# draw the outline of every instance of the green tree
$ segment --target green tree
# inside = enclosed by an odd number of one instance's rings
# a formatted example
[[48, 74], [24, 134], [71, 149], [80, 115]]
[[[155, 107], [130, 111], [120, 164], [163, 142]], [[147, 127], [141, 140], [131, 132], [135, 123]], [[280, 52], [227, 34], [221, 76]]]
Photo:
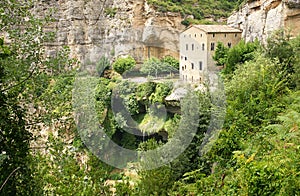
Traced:
[[165, 56], [161, 61], [164, 63], [169, 64], [167, 65], [171, 66], [177, 70], [179, 70], [179, 60], [171, 56]]
[[157, 78], [159, 74], [166, 73], [164, 72], [170, 73], [168, 72], [176, 71], [176, 67], [175, 69], [171, 64], [168, 64], [171, 62], [165, 63], [167, 62], [163, 62], [156, 58], [153, 57], [144, 62], [140, 70], [142, 73], [147, 74], [149, 75], [147, 76], [154, 76]]
[[216, 65], [219, 66], [223, 66], [225, 65], [227, 61], [227, 57], [229, 48], [225, 47], [223, 43], [222, 42], [218, 42], [217, 45], [215, 53], [213, 57], [213, 58], [216, 62]]
[[45, 90], [50, 82], [50, 78], [68, 68], [70, 62], [68, 58], [60, 58], [65, 55], [64, 51], [57, 53], [56, 57], [52, 58], [45, 58], [44, 49], [43, 44], [51, 39], [51, 33], [45, 33], [43, 26], [48, 22], [48, 18], [38, 19], [33, 16], [31, 10], [33, 6], [31, 1], [4, 0], [0, 2], [0, 27], [2, 35], [0, 43], [0, 120], [0, 151], [3, 155], [0, 164], [0, 195], [28, 195], [34, 193], [39, 193], [41, 187], [36, 186], [37, 182], [33, 177], [34, 165], [34, 161], [30, 154], [30, 143], [33, 138], [30, 130], [36, 130], [42, 119], [37, 106], [38, 99]]
[[[234, 72], [239, 64], [243, 64], [244, 62], [252, 60], [255, 56], [255, 52], [259, 47], [259, 42], [257, 41], [253, 42], [249, 42], [247, 43], [243, 40], [238, 43], [238, 44], [234, 46], [228, 51], [227, 56], [228, 57], [224, 56], [226, 59], [226, 65], [224, 71], [222, 71], [226, 74], [229, 74]], [[224, 61], [225, 61], [225, 60], [221, 60]]]
[[130, 70], [132, 68], [136, 65], [136, 62], [133, 57], [129, 56], [125, 58], [119, 58], [114, 62], [112, 66], [113, 66], [113, 68], [117, 73], [122, 74], [126, 71]]

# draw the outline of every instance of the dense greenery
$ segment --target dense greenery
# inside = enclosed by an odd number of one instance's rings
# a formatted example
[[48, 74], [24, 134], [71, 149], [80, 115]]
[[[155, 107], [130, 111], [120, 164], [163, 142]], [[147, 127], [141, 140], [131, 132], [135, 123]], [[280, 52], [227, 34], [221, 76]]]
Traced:
[[[42, 43], [49, 40], [50, 35], [42, 31], [42, 24], [48, 21], [34, 18], [29, 10], [32, 4], [26, 1], [5, 1], [0, 2], [0, 27], [1, 31], [0, 44], [0, 120], [0, 166], [0, 191], [1, 195], [27, 195], [38, 191], [41, 187], [36, 186], [32, 173], [35, 169], [33, 166], [33, 159], [30, 153], [30, 142], [33, 138], [32, 134], [27, 128], [35, 129], [39, 120], [31, 110], [36, 110], [35, 105], [38, 96], [40, 96], [49, 82], [50, 77], [59, 73], [62, 69], [54, 58], [49, 59], [45, 58], [42, 47]], [[7, 32], [4, 38], [2, 32]], [[60, 66], [67, 66], [65, 63]], [[61, 57], [61, 61], [66, 60]]]
[[[227, 102], [225, 122], [217, 137], [210, 141], [211, 149], [205, 153], [199, 153], [214, 107], [209, 93], [195, 92], [186, 87], [192, 99], [182, 99], [180, 103], [170, 103], [165, 99], [173, 91], [173, 82], [150, 81], [137, 83], [124, 79], [119, 75], [132, 68], [136, 62], [130, 57], [116, 60], [111, 69], [109, 59], [101, 57], [95, 67], [97, 73], [88, 79], [86, 72], [81, 73], [82, 82], [76, 91], [92, 86], [93, 93], [79, 99], [95, 102], [97, 120], [114, 142], [125, 148], [143, 150], [155, 149], [179, 138], [183, 139], [190, 134], [191, 127], [196, 127], [196, 132], [189, 146], [175, 159], [162, 167], [150, 170], [139, 169], [156, 162], [158, 157], [151, 157], [137, 166], [131, 162], [126, 169], [120, 170], [106, 164], [90, 153], [80, 137], [75, 123], [72, 99], [77, 76], [72, 66], [76, 66], [76, 61], [68, 58], [69, 50], [65, 47], [53, 57], [45, 58], [42, 45], [51, 38], [41, 30], [46, 20], [35, 19], [28, 10], [32, 5], [23, 1], [5, 0], [0, 3], [1, 31], [9, 32], [9, 37], [0, 37], [0, 195], [111, 195], [113, 186], [117, 195], [298, 195], [300, 188], [299, 177], [300, 115], [300, 36], [292, 39], [282, 31], [278, 31], [267, 41], [267, 45], [261, 46], [258, 42], [250, 43], [241, 42], [230, 49], [218, 44], [215, 59], [218, 65], [226, 67], [220, 74], [224, 80]], [[169, 68], [161, 71], [168, 72], [178, 67], [178, 62], [169, 57], [162, 59], [150, 59], [144, 63], [145, 73], [156, 75], [158, 69]], [[185, 6], [186, 1], [161, 1], [174, 5], [181, 3]], [[126, 129], [132, 129], [143, 134], [135, 135], [128, 133]], [[197, 114], [197, 122], [190, 118], [191, 114]], [[114, 105], [121, 106], [118, 111], [114, 110]], [[172, 146], [177, 150], [181, 150], [181, 146]], [[130, 173], [137, 170], [136, 176]], [[166, 158], [171, 151], [166, 151]], [[108, 185], [112, 181], [116, 185]], [[179, 110], [170, 110], [175, 107]]]
[[188, 17], [186, 16], [192, 15], [194, 19], [188, 18], [181, 22], [187, 26], [191, 23], [208, 23], [208, 21], [205, 21], [204, 18], [212, 18], [217, 19], [221, 17], [226, 17], [244, 1], [242, 0], [227, 0], [225, 1], [219, 0], [166, 0], [147, 0], [148, 3], [153, 5], [161, 12], [168, 12], [166, 11], [174, 12], [178, 12], [184, 17]]
[[125, 58], [119, 58], [114, 62], [112, 66], [113, 66], [113, 68], [117, 73], [122, 74], [126, 71], [127, 71], [134, 67], [136, 63], [134, 59], [132, 58], [134, 57], [129, 56]]
[[233, 73], [234, 71], [239, 65], [251, 60], [254, 59], [256, 53], [255, 52], [260, 48], [259, 43], [257, 40], [254, 42], [249, 42], [247, 43], [243, 40], [236, 45], [231, 48], [225, 47], [223, 43], [219, 42], [218, 42], [215, 54], [213, 58], [216, 62], [217, 67], [218, 66], [224, 66], [224, 68], [223, 73], [228, 74]]

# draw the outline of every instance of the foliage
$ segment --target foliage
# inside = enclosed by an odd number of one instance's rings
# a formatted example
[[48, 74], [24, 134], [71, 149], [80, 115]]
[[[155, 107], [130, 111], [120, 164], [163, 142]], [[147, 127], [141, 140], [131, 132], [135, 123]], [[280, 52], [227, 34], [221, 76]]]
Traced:
[[237, 7], [241, 2], [241, 0], [230, 0], [224, 1], [216, 0], [218, 1], [204, 0], [201, 1], [197, 0], [164, 0], [160, 1], [156, 0], [147, 0], [148, 3], [155, 6], [156, 7], [158, 11], [163, 12], [178, 12], [185, 17], [185, 16], [192, 15], [195, 19], [200, 20], [207, 17], [212, 17], [212, 15], [217, 18], [223, 17], [227, 17], [235, 7]]
[[172, 89], [172, 83], [168, 83], [167, 82], [163, 83], [158, 83], [156, 86], [155, 92], [151, 94], [151, 97], [150, 95], [149, 99], [151, 102], [152, 103], [164, 103], [164, 98], [165, 100], [166, 96], [170, 94]]
[[216, 65], [219, 66], [224, 66], [226, 64], [227, 60], [227, 56], [229, 48], [225, 47], [223, 43], [222, 42], [218, 42], [217, 45], [215, 53], [213, 57], [213, 58], [216, 62]]
[[112, 94], [111, 90], [108, 86], [109, 82], [110, 82], [108, 79], [104, 78], [100, 78], [96, 87], [95, 92], [96, 105], [95, 105], [100, 123], [102, 124], [103, 122], [106, 117], [107, 111], [110, 107], [111, 103], [111, 94]]
[[166, 130], [168, 134], [168, 138], [172, 138], [172, 137], [178, 128], [180, 121], [180, 115], [178, 114], [176, 114], [172, 117], [174, 118], [170, 118], [165, 122], [164, 126], [164, 130]]
[[[35, 171], [35, 177], [39, 182], [41, 187], [43, 187], [43, 191], [35, 194], [40, 195], [71, 195], [76, 192], [81, 194], [88, 195], [103, 194], [108, 193], [107, 187], [104, 187], [104, 182], [109, 176], [110, 168], [106, 166], [97, 159], [90, 155], [91, 159], [86, 156], [85, 157], [83, 152], [80, 152], [75, 148], [70, 145], [68, 151], [66, 148], [67, 144], [63, 142], [61, 138], [56, 138], [49, 134], [48, 143], [48, 147], [46, 150], [47, 154], [43, 154], [39, 153], [35, 155], [37, 159], [37, 166], [40, 170]], [[88, 163], [89, 167], [86, 167]], [[98, 162], [93, 163], [94, 161]]]
[[38, 128], [42, 118], [39, 114], [39, 109], [36, 105], [41, 95], [45, 90], [50, 82], [50, 78], [60, 73], [65, 69], [68, 69], [73, 62], [65, 56], [68, 50], [64, 49], [57, 53], [56, 57], [50, 58], [46, 58], [44, 53], [43, 44], [51, 39], [52, 34], [44, 31], [43, 27], [49, 20], [45, 18], [38, 19], [32, 15], [31, 9], [33, 5], [31, 1], [25, 1], [5, 0], [0, 2], [0, 18], [1, 22], [0, 27], [2, 35], [0, 39], [0, 112], [1, 117], [0, 124], [0, 152], [4, 155], [0, 167], [1, 172], [0, 177], [1, 190], [0, 191], [2, 195], [27, 195], [35, 192], [39, 192], [41, 187], [37, 186], [37, 180], [33, 179], [33, 172], [35, 169], [34, 159], [30, 155], [30, 150], [29, 145], [33, 138], [28, 129], [35, 130]]
[[[175, 180], [173, 175], [170, 166], [163, 166], [161, 167], [156, 169], [150, 170], [143, 170], [139, 172], [140, 177], [141, 175], [141, 180], [137, 186], [136, 193], [137, 191], [136, 195], [166, 195], [168, 194], [168, 190], [171, 188], [174, 181]], [[147, 141], [140, 144], [140, 149], [146, 151], [144, 150], [149, 150], [154, 149], [162, 145], [161, 143], [157, 143], [154, 139], [151, 139]]]
[[108, 58], [104, 56], [102, 56], [99, 61], [96, 65], [96, 70], [98, 75], [101, 76], [103, 75], [103, 71], [108, 68], [109, 68], [110, 64], [110, 62]]
[[290, 41], [290, 35], [285, 35], [287, 34], [283, 31], [285, 30], [278, 30], [273, 33], [273, 35], [268, 38], [266, 48], [265, 47], [266, 56], [271, 58], [273, 59], [277, 58], [281, 64], [288, 66], [293, 59], [294, 57], [294, 49]]
[[175, 60], [169, 57], [166, 58], [162, 61], [154, 57], [151, 58], [144, 62], [140, 70], [143, 73], [148, 74], [148, 76], [155, 76], [156, 78], [160, 75], [166, 72], [168, 72], [172, 73], [172, 72], [177, 70], [177, 64], [179, 66]]
[[106, 16], [108, 16], [112, 18], [115, 16], [118, 10], [118, 8], [105, 8], [105, 9], [104, 13], [105, 11]]
[[[187, 194], [222, 195], [292, 195], [299, 194], [299, 169], [298, 165], [299, 129], [299, 91], [295, 91], [295, 86], [291, 86], [292, 80], [299, 80], [292, 75], [296, 74], [299, 68], [295, 63], [296, 61], [290, 61], [291, 65], [296, 71], [291, 75], [287, 75], [284, 67], [285, 60], [281, 62], [276, 57], [274, 58], [267, 55], [259, 54], [252, 60], [241, 65], [236, 69], [231, 77], [226, 79], [225, 83], [227, 95], [227, 113], [224, 126], [212, 148], [204, 157], [208, 161], [214, 163], [212, 169], [212, 173], [206, 173], [200, 170], [194, 173], [192, 171], [188, 176], [190, 180], [200, 175], [196, 182], [191, 182], [181, 181], [174, 193], [183, 192]], [[296, 46], [300, 43], [298, 38], [288, 43]], [[285, 42], [282, 46], [279, 43], [278, 47], [282, 47], [287, 46]], [[300, 54], [295, 54], [296, 58]]]
[[281, 71], [285, 72], [284, 77], [286, 77], [290, 78], [290, 83], [291, 87], [294, 87], [299, 80], [295, 80], [294, 82], [291, 82], [291, 78], [293, 74], [294, 74], [296, 70], [296, 66], [298, 66], [300, 54], [299, 51], [299, 37], [293, 40], [290, 40], [290, 35], [288, 34], [283, 30], [279, 30], [274, 32], [272, 36], [271, 35], [267, 41], [267, 44], [265, 48], [265, 55], [270, 58], [275, 60], [276, 59], [280, 62], [281, 66]]
[[134, 61], [133, 57], [129, 56], [125, 58], [119, 58], [114, 62], [112, 66], [114, 70], [118, 73], [122, 75], [124, 72], [129, 70], [135, 66], [136, 64], [135, 59]]
[[136, 95], [136, 89], [137, 87], [135, 83], [130, 82], [126, 80], [127, 81], [123, 81], [118, 84], [115, 95], [114, 104], [117, 108], [118, 109], [122, 110], [122, 107], [126, 106], [125, 107], [124, 109], [128, 111], [131, 115], [137, 114], [139, 110], [139, 106]]
[[147, 102], [143, 105], [147, 105], [149, 100], [149, 98], [154, 91], [155, 91], [156, 87], [157, 84], [154, 82], [148, 82], [140, 84], [137, 88], [137, 92], [136, 92], [138, 99]]
[[256, 55], [255, 51], [258, 50], [259, 46], [259, 42], [258, 41], [245, 43], [247, 42], [243, 40], [236, 45], [229, 49], [227, 53], [223, 47], [220, 47], [218, 51], [215, 53], [221, 56], [215, 56], [216, 60], [218, 59], [217, 63], [219, 64], [221, 63], [225, 63], [225, 68], [223, 71], [224, 74], [232, 74], [239, 64], [242, 64], [253, 59], [254, 59], [255, 55]]
[[179, 60], [171, 56], [165, 56], [161, 61], [164, 63], [169, 64], [167, 65], [171, 66], [177, 70], [179, 70]]

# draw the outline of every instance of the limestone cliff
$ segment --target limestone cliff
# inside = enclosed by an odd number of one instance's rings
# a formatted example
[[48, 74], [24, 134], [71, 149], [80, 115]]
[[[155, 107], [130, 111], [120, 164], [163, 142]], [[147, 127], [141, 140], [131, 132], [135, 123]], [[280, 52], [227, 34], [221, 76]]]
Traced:
[[35, 12], [40, 14], [52, 7], [55, 11], [53, 16], [54, 22], [46, 28], [57, 31], [56, 42], [47, 44], [47, 54], [54, 53], [58, 46], [69, 46], [73, 56], [83, 61], [90, 61], [95, 62], [103, 55], [113, 58], [122, 55], [130, 54], [140, 61], [149, 56], [154, 56], [159, 57], [167, 55], [178, 56], [179, 48], [179, 32], [185, 27], [181, 25], [182, 18], [180, 14], [156, 12], [152, 7], [147, 4], [146, 0], [44, 0], [35, 5]]
[[290, 31], [293, 36], [299, 35], [300, 31], [300, 0], [248, 0], [240, 9], [240, 10], [232, 14], [228, 19], [227, 23], [231, 26], [242, 29], [243, 31], [243, 38], [247, 41], [253, 41], [256, 37], [261, 41], [265, 42], [267, 38], [273, 31], [278, 29], [283, 28]]

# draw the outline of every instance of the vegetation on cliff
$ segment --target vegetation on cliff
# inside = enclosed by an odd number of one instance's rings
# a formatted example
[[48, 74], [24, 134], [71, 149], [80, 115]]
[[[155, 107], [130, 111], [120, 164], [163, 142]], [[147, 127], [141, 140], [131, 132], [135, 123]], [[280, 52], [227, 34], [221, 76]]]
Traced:
[[224, 1], [220, 0], [167, 0], [147, 0], [148, 3], [156, 7], [158, 11], [163, 12], [179, 12], [184, 17], [192, 16], [183, 21], [183, 24], [196, 23], [209, 23], [209, 21], [203, 19], [209, 18], [215, 21], [222, 17], [228, 17], [231, 12], [241, 4], [244, 0], [228, 0]]
[[[0, 3], [1, 31], [9, 33], [9, 37], [1, 37], [0, 42], [0, 195], [111, 195], [113, 190], [117, 195], [298, 195], [300, 188], [299, 178], [300, 116], [300, 37], [291, 39], [282, 31], [276, 32], [265, 47], [257, 43], [248, 43], [242, 42], [230, 49], [218, 44], [215, 60], [226, 68], [220, 73], [224, 80], [227, 102], [225, 122], [217, 137], [210, 143], [211, 149], [204, 154], [198, 153], [208, 127], [213, 109], [211, 96], [207, 93], [198, 92], [192, 93], [192, 98], [182, 102], [181, 112], [165, 111], [163, 106], [178, 107], [179, 103], [167, 103], [166, 98], [172, 91], [172, 83], [148, 81], [144, 83], [135, 83], [122, 79], [120, 74], [131, 68], [134, 61], [130, 58], [119, 60], [119, 64], [112, 65], [106, 57], [101, 57], [92, 70], [73, 69], [77, 62], [68, 58], [69, 50], [65, 48], [58, 52], [55, 57], [45, 57], [43, 50], [43, 42], [48, 41], [49, 36], [42, 31], [45, 20], [36, 19], [29, 13], [30, 4], [21, 4], [17, 1], [10, 0], [8, 4]], [[119, 170], [101, 161], [89, 151], [82, 140], [82, 135], [92, 138], [98, 138], [86, 128], [81, 134], [75, 122], [79, 116], [73, 116], [76, 105], [72, 101], [77, 70], [84, 81], [76, 88], [77, 92], [92, 87], [90, 94], [80, 99], [94, 104], [97, 120], [105, 129], [108, 136], [118, 145], [128, 149], [149, 150], [162, 146], [172, 139], [176, 130], [181, 130], [180, 134], [189, 134], [191, 126], [197, 126], [196, 132], [189, 146], [175, 159], [162, 167], [150, 170], [141, 170], [131, 162], [127, 168], [138, 170], [138, 174], [134, 175], [125, 170]], [[178, 62], [167, 57], [161, 60], [151, 59], [157, 64], [169, 64], [169, 67], [178, 68]], [[135, 135], [125, 132], [126, 128], [137, 128], [143, 131], [143, 135]], [[200, 115], [197, 123], [186, 117], [195, 110]], [[113, 112], [112, 104], [119, 104], [124, 107], [117, 113]], [[154, 159], [143, 164], [151, 164]], [[114, 102], [118, 99], [122, 102]]]

